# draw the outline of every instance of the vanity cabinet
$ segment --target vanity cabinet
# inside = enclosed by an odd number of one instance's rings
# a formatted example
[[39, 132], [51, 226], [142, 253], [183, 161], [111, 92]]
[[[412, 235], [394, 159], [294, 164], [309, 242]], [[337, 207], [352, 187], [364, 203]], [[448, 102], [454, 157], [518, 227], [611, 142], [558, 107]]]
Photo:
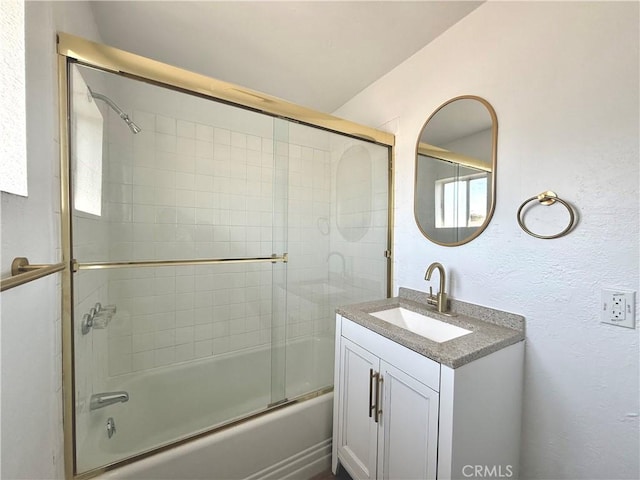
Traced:
[[337, 447], [343, 463], [349, 465], [349, 469], [355, 477], [366, 479], [372, 479], [376, 477], [377, 444], [377, 435], [378, 427], [372, 416], [372, 410], [376, 408], [374, 399], [375, 391], [374, 383], [378, 380], [372, 376], [379, 367], [379, 358], [345, 338], [340, 344], [340, 363], [341, 367], [340, 390], [342, 394], [337, 411], [340, 417]]
[[516, 475], [519, 449], [523, 341], [456, 369], [449, 368], [362, 326], [338, 314], [336, 336], [336, 362], [334, 390], [333, 472], [341, 464], [354, 479], [434, 479], [465, 478], [464, 473], [474, 472], [475, 465], [497, 466], [504, 473]]
[[341, 325], [342, 333], [337, 350], [339, 352], [337, 385], [339, 394], [338, 407], [337, 453], [341, 461], [355, 478], [362, 479], [419, 479], [436, 478], [439, 371], [439, 364], [366, 329], [346, 319]]

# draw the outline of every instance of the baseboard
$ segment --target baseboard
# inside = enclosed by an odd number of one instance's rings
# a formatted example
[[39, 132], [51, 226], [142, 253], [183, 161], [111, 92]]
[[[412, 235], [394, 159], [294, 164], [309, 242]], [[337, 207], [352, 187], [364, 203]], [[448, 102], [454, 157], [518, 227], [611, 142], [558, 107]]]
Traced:
[[329, 438], [289, 457], [246, 478], [245, 480], [307, 480], [331, 468], [331, 453], [332, 439]]

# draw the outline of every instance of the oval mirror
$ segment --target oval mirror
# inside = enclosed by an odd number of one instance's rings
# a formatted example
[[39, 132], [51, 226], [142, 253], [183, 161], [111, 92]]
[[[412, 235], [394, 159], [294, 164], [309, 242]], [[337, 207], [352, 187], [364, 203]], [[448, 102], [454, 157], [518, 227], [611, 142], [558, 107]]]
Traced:
[[495, 195], [497, 130], [497, 118], [494, 110], [486, 100], [475, 96], [461, 96], [453, 99], [440, 106], [428, 119], [419, 136], [416, 149], [415, 185], [414, 198], [414, 214], [418, 226], [427, 239], [444, 246], [458, 246], [473, 240], [486, 228], [494, 211]]

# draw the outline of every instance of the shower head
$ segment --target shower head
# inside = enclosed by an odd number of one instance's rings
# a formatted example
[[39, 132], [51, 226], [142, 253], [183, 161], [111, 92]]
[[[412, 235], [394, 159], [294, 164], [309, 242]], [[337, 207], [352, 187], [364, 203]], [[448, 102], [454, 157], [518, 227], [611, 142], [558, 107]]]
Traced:
[[110, 99], [106, 96], [99, 93], [95, 92], [89, 87], [87, 86], [89, 92], [93, 98], [98, 99], [103, 101], [112, 108], [127, 125], [133, 134], [139, 133], [142, 129], [131, 120], [128, 115], [124, 112]]
[[126, 116], [126, 118], [122, 118], [128, 126], [134, 135], [135, 134], [139, 133], [142, 129]]

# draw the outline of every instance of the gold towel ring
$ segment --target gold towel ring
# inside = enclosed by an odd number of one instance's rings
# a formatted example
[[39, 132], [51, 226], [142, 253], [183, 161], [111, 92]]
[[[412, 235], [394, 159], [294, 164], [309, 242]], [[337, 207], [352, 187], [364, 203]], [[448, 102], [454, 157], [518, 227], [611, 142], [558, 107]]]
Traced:
[[[570, 204], [557, 196], [555, 192], [551, 191], [545, 191], [536, 196], [529, 198], [522, 203], [517, 212], [517, 218], [519, 226], [528, 234], [534, 237], [542, 239], [553, 239], [561, 237], [570, 232], [574, 226], [575, 222], [575, 214]], [[548, 206], [554, 204], [556, 201], [565, 206], [569, 213], [570, 218], [568, 226], [559, 233], [552, 235], [541, 235], [534, 233], [527, 228], [522, 217], [522, 211], [527, 204], [534, 200], [538, 200], [540, 204]]]

